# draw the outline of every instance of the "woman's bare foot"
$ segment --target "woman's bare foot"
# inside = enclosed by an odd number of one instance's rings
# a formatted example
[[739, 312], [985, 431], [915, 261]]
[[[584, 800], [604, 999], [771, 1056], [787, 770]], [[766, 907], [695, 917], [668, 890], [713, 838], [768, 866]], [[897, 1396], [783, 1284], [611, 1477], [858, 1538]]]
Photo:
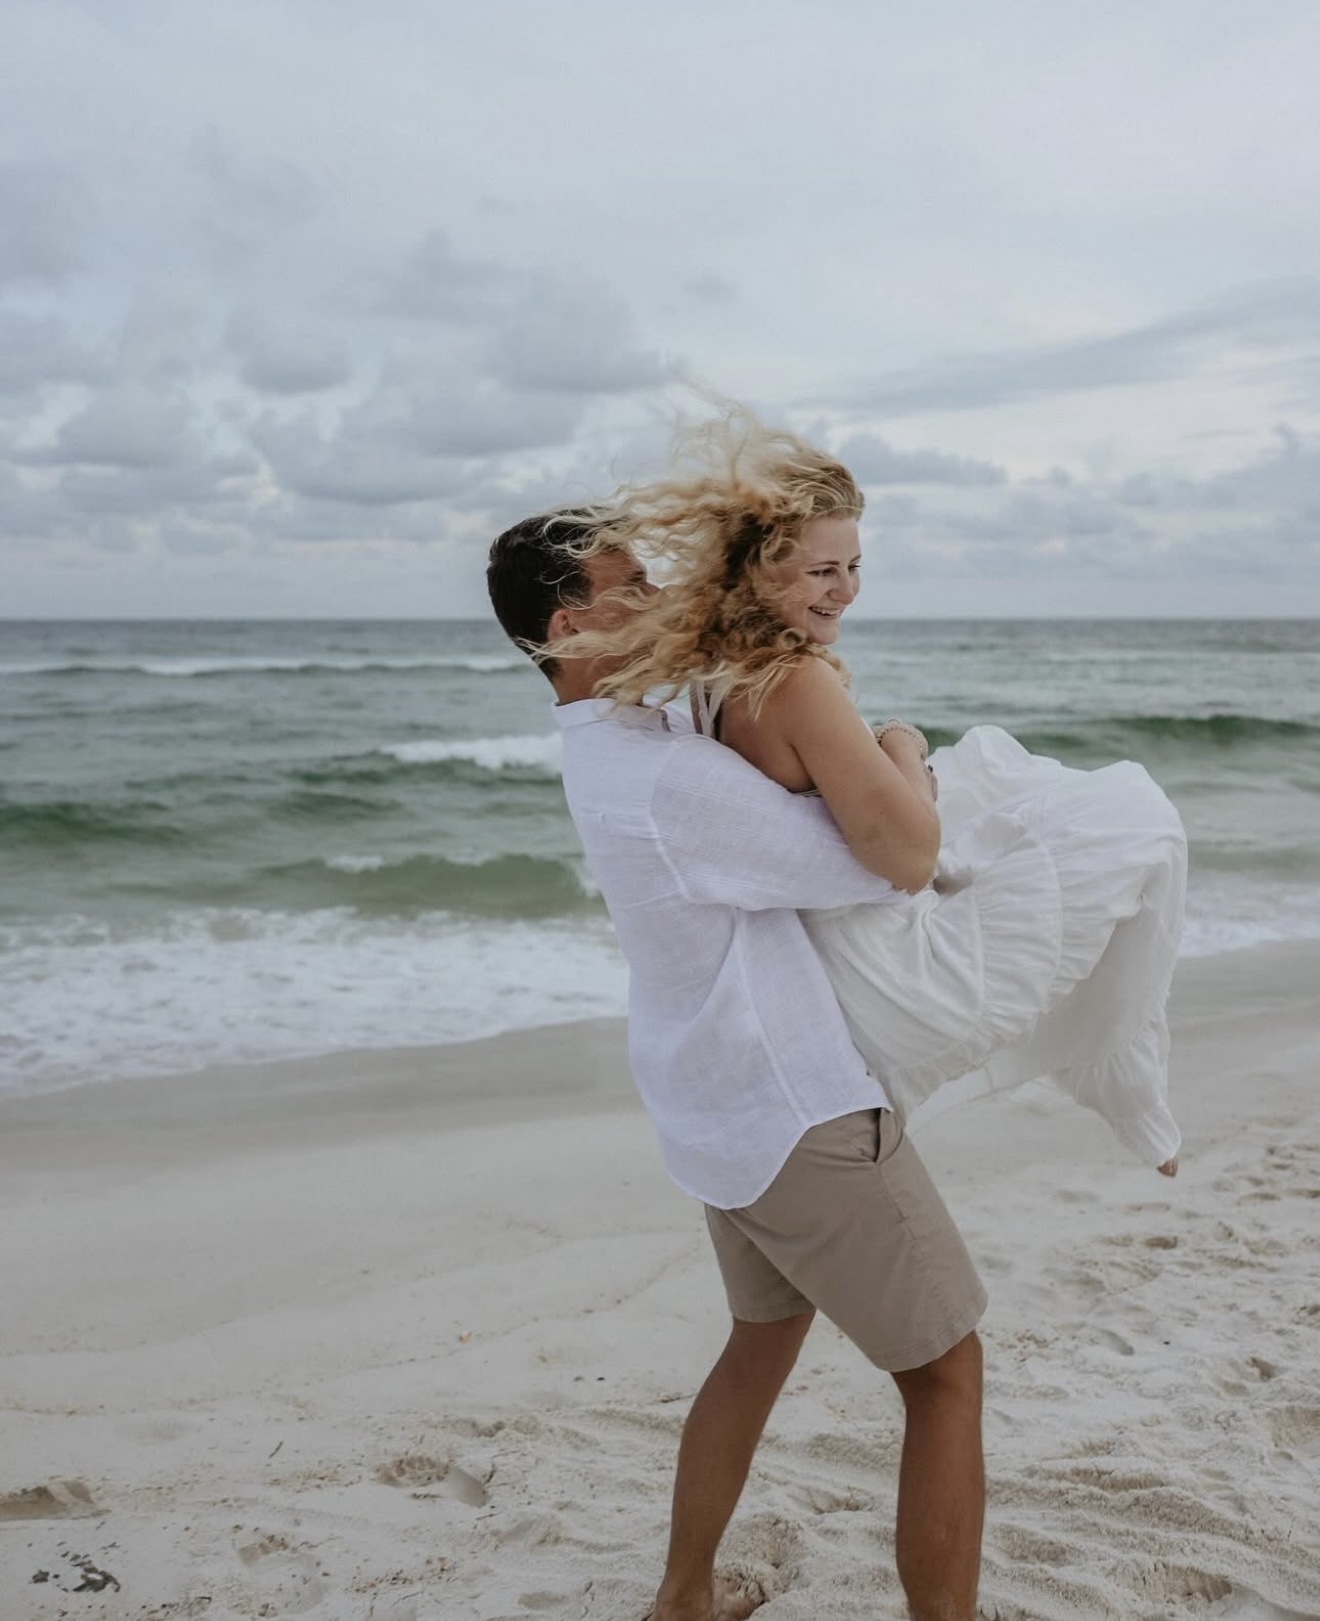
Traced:
[[736, 1585], [724, 1578], [716, 1578], [711, 1599], [705, 1600], [658, 1601], [646, 1621], [746, 1621], [760, 1602], [746, 1597]]
[[1179, 1165], [1179, 1157], [1175, 1155], [1158, 1167], [1159, 1174], [1172, 1178], [1177, 1176]]

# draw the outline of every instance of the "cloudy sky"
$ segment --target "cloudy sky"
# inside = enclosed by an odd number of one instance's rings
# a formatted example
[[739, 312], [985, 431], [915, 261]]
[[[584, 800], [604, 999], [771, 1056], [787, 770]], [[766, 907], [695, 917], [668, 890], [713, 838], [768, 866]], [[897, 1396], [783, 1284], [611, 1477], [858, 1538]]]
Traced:
[[655, 468], [687, 381], [746, 400], [839, 450], [868, 488], [864, 611], [873, 614], [1320, 614], [1320, 7], [1312, 0], [885, 0], [378, 0], [374, 8], [339, 0], [0, 0], [0, 616], [482, 615], [484, 547], [509, 520]]

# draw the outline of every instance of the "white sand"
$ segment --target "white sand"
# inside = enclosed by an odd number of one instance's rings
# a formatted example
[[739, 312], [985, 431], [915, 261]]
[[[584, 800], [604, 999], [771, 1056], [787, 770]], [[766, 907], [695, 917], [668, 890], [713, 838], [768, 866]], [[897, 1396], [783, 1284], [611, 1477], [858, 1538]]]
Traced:
[[[670, 1188], [623, 1074], [620, 1030], [608, 1024], [534, 1032], [481, 1045], [79, 1090], [1, 1107], [0, 1620], [292, 1616], [351, 1621], [480, 1621], [533, 1616], [641, 1621], [659, 1575], [676, 1433], [727, 1324], [699, 1209]], [[1287, 948], [1187, 965], [1177, 988], [1176, 1101], [1187, 1135], [1183, 1174], [1172, 1184], [1126, 1161], [1101, 1125], [1040, 1089], [940, 1117], [918, 1139], [989, 1283], [986, 1434], [991, 1487], [982, 1612], [997, 1618], [1317, 1617], [1320, 1601], [1320, 949]], [[725, 1566], [761, 1586], [767, 1621], [902, 1616], [891, 1556], [900, 1417], [892, 1387], [826, 1324], [818, 1324], [775, 1415], [729, 1538]]]

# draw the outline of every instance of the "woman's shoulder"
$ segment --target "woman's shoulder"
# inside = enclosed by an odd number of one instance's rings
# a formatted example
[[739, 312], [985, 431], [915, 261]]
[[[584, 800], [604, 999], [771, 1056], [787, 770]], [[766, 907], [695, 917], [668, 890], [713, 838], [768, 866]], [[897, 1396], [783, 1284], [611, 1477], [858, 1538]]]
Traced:
[[764, 703], [768, 712], [791, 716], [804, 708], [838, 704], [841, 700], [851, 705], [844, 673], [833, 661], [812, 653], [804, 653], [789, 664], [767, 693]]

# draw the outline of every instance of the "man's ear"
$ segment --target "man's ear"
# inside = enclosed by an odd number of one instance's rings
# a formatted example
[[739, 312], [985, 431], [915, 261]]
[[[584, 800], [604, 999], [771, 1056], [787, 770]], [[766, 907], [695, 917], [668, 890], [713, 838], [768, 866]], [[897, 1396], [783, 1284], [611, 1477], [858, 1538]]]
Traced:
[[575, 633], [576, 628], [573, 623], [570, 609], [561, 605], [551, 615], [547, 625], [546, 641], [555, 641]]

